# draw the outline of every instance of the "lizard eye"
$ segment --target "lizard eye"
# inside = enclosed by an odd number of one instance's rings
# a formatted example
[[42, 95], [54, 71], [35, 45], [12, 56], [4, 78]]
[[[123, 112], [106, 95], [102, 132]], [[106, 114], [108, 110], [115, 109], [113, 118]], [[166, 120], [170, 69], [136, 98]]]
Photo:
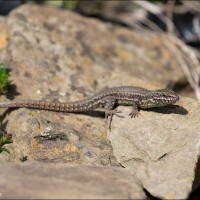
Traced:
[[158, 98], [162, 97], [162, 94], [158, 92], [155, 92], [153, 95], [153, 97], [156, 99], [160, 99]]

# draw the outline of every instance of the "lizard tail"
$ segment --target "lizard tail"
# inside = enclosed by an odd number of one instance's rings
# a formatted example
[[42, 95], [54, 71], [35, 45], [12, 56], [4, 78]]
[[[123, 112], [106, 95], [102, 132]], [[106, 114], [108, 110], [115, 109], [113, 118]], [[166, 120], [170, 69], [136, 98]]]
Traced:
[[88, 110], [88, 107], [84, 106], [84, 103], [79, 102], [66, 103], [56, 102], [40, 101], [29, 100], [23, 101], [24, 100], [20, 100], [18, 101], [12, 101], [0, 102], [0, 108], [27, 108], [38, 109], [54, 111], [71, 112], [79, 112], [83, 111]]

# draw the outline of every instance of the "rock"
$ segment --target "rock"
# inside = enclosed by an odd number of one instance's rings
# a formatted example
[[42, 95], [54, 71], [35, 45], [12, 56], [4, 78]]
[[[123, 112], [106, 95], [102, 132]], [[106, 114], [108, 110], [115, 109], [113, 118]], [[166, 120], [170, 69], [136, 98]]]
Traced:
[[12, 133], [13, 137], [13, 143], [6, 146], [10, 150], [10, 154], [5, 153], [0, 156], [0, 160], [20, 161], [25, 158], [28, 160], [35, 160], [45, 162], [57, 162], [72, 164], [99, 165], [117, 165], [115, 158], [112, 154], [112, 150], [110, 144], [107, 139], [99, 136], [97, 134], [99, 130], [97, 128], [93, 131], [94, 135], [90, 137], [86, 132], [80, 131], [74, 127], [69, 123], [62, 124], [40, 118], [35, 112], [24, 108], [12, 112], [8, 117], [4, 119], [4, 122], [7, 123], [6, 129], [8, 133]]
[[[84, 17], [71, 12], [48, 7], [42, 7], [30, 5], [24, 5], [15, 10], [8, 16], [2, 19], [1, 23], [4, 25], [4, 29], [0, 31], [0, 59], [2, 63], [7, 63], [10, 69], [10, 79], [17, 87], [17, 91], [9, 90], [7, 97], [11, 99], [41, 99], [49, 101], [58, 101], [63, 102], [80, 100], [100, 90], [105, 87], [110, 87], [120, 85], [136, 85], [151, 88], [158, 86], [165, 86], [170, 82], [178, 81], [183, 75], [182, 70], [178, 67], [178, 60], [169, 58], [174, 55], [161, 44], [163, 40], [160, 38], [167, 38], [163, 35], [141, 34], [125, 28], [102, 22], [98, 20]], [[16, 160], [28, 156], [28, 159], [32, 159], [49, 162], [66, 162], [110, 165], [112, 162], [112, 148], [106, 136], [107, 125], [103, 113], [91, 112], [86, 114], [67, 114], [60, 112], [39, 111], [23, 109], [12, 111], [5, 119], [3, 113], [6, 109], [1, 109], [2, 115], [2, 120], [5, 125], [7, 131], [13, 133], [14, 143], [10, 146], [12, 153], [0, 159]], [[66, 136], [73, 131], [74, 138], [77, 132], [84, 140], [69, 141], [66, 145], [76, 145], [74, 146], [66, 146], [64, 141], [43, 141], [33, 138], [47, 131], [48, 126], [55, 135], [59, 135], [61, 129]], [[5, 97], [1, 96], [1, 101], [7, 100]], [[47, 126], [47, 121], [51, 124]], [[165, 76], [167, 72], [169, 76]], [[54, 152], [52, 152], [52, 144]]]
[[119, 109], [126, 118], [120, 118], [114, 117], [112, 124], [111, 131], [108, 131], [108, 136], [113, 148], [113, 153], [121, 165], [127, 169], [141, 180], [145, 188], [154, 196], [164, 199], [186, 199], [192, 190], [196, 189], [200, 184], [198, 177], [199, 170], [200, 140], [200, 125], [199, 121], [200, 117], [200, 103], [194, 100], [187, 98], [182, 98], [178, 105], [183, 107], [159, 108], [149, 111], [140, 111], [141, 115], [137, 118], [133, 119], [127, 116], [131, 109], [127, 107], [120, 107]]
[[[92, 94], [105, 87], [109, 87], [123, 85], [133, 85], [150, 87], [164, 87], [175, 83], [185, 76], [180, 67], [178, 59], [174, 57], [173, 53], [166, 47], [165, 43], [167, 39], [167, 35], [161, 34], [141, 33], [107, 23], [104, 23], [98, 20], [81, 16], [77, 14], [70, 12], [43, 6], [24, 5], [13, 11], [4, 21], [4, 30], [7, 34], [8, 39], [7, 44], [0, 52], [0, 60], [7, 63], [11, 69], [11, 79], [17, 86], [18, 91], [21, 95], [20, 98], [27, 98], [57, 100], [65, 101], [74, 100], [78, 100], [84, 97]], [[67, 94], [64, 96], [57, 96], [59, 92]], [[143, 81], [135, 81], [135, 79]]]
[[63, 164], [42, 164], [37, 162], [21, 163], [0, 162], [1, 167], [0, 184], [1, 191], [0, 192], [2, 199], [9, 199], [13, 198], [22, 199], [28, 199], [32, 198], [37, 199], [62, 199], [60, 198], [69, 199], [146, 199], [140, 183], [135, 177], [131, 176], [122, 169], [120, 169], [113, 167], [99, 167], [79, 166], [67, 167]]

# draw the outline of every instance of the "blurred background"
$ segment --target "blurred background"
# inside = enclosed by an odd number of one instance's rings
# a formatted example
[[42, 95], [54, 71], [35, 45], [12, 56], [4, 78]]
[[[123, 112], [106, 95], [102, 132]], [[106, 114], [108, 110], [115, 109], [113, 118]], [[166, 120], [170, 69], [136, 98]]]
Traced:
[[63, 9], [71, 10], [90, 17], [95, 17], [105, 21], [109, 21], [124, 26], [135, 29], [147, 29], [153, 31], [161, 32], [165, 32], [170, 31], [186, 43], [198, 49], [200, 48], [200, 1], [187, 1], [175, 0], [163, 1], [159, 0], [139, 1], [128, 0], [118, 1], [112, 1], [92, 0], [94, 1], [86, 0], [58, 0], [54, 1], [42, 0], [20, 0], [10, 1], [0, 0], [0, 15], [6, 15], [13, 9], [23, 4], [29, 3], [33, 3], [41, 5], [47, 5], [57, 7]]

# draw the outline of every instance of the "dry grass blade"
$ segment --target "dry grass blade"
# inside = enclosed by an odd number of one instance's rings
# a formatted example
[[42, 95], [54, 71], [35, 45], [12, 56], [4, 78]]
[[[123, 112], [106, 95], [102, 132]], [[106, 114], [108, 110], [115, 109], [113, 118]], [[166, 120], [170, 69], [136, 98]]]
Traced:
[[[174, 31], [173, 29], [174, 29], [172, 20], [174, 7], [175, 3], [174, 1], [169, 1], [166, 8], [167, 12], [166, 12], [168, 17], [167, 24], [169, 36], [169, 43], [167, 43], [168, 47], [172, 50], [177, 57], [186, 76], [190, 84], [194, 90], [196, 95], [196, 99], [200, 100], [200, 86], [199, 88], [200, 82], [200, 63], [198, 58], [199, 54], [200, 53], [196, 51], [193, 48], [188, 46], [180, 40], [175, 36], [173, 35]], [[196, 26], [196, 30], [199, 30], [199, 22], [195, 24]]]
[[167, 20], [167, 30], [169, 34], [174, 34], [174, 26], [172, 20], [173, 16], [173, 12], [175, 1], [169, 1], [166, 6], [166, 11], [167, 15], [166, 20], [167, 18], [166, 22]]
[[196, 95], [197, 99], [200, 100], [200, 86], [199, 88], [200, 82], [200, 63], [198, 57], [200, 56], [198, 52], [193, 49], [193, 48], [188, 46], [175, 36], [169, 35], [169, 41], [163, 41], [166, 47], [168, 47], [170, 51], [173, 51], [175, 56], [177, 57], [184, 72], [190, 84], [194, 90]]

